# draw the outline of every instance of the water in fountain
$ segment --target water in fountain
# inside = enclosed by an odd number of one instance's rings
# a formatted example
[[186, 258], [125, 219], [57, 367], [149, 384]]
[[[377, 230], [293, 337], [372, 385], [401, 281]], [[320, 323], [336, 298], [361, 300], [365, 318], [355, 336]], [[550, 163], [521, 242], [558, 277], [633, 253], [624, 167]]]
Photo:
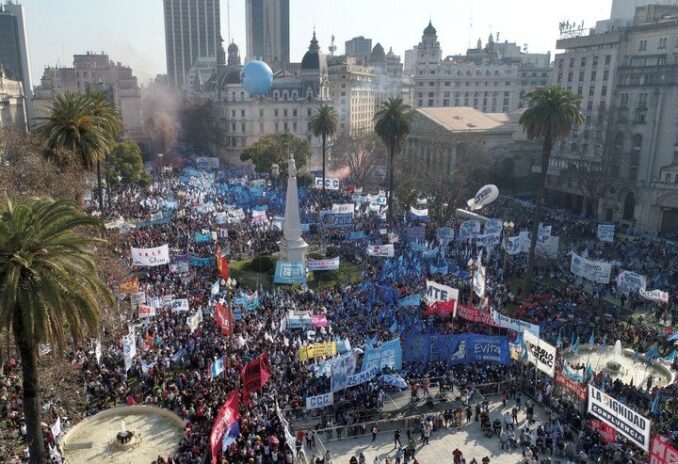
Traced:
[[619, 363], [622, 358], [622, 349], [621, 342], [622, 341], [618, 340], [615, 343], [613, 353], [613, 360]]

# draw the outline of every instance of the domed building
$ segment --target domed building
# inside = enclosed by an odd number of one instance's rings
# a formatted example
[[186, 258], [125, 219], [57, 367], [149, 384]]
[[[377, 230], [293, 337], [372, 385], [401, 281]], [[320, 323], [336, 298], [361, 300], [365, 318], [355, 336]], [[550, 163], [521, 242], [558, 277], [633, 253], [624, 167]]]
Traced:
[[369, 62], [369, 66], [371, 67], [380, 69], [383, 73], [386, 69], [386, 55], [383, 46], [378, 42], [374, 47], [370, 55]]

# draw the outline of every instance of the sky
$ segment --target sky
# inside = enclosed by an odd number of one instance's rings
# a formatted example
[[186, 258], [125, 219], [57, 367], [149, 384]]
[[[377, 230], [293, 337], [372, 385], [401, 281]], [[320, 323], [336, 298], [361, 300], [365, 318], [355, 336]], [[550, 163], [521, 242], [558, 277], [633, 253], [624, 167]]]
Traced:
[[[555, 43], [559, 34], [558, 23], [566, 20], [594, 27], [595, 21], [608, 18], [612, 0], [294, 0], [290, 0], [291, 61], [301, 61], [315, 27], [322, 48], [326, 53], [333, 34], [336, 38], [337, 54], [343, 53], [345, 41], [360, 35], [373, 39], [373, 44], [380, 42], [386, 50], [390, 47], [404, 59], [404, 51], [417, 44], [430, 18], [437, 30], [444, 56], [463, 52], [479, 38], [485, 43], [490, 33], [500, 33], [500, 40], [527, 44], [529, 52], [555, 52]], [[88, 51], [107, 52], [111, 60], [131, 66], [141, 84], [166, 71], [162, 0], [19, 0], [25, 10], [33, 86], [38, 86], [45, 66], [72, 65], [72, 55]], [[239, 45], [243, 58], [245, 53], [245, 0], [221, 0], [221, 29], [224, 40], [232, 39]], [[230, 4], [230, 29], [227, 11]]]

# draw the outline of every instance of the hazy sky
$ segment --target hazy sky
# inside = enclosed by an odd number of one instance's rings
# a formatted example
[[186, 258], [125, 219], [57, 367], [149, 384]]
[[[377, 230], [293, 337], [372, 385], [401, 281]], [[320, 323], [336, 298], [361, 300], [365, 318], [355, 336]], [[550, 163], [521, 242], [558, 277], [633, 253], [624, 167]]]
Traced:
[[[538, 52], [553, 51], [558, 34], [558, 23], [563, 20], [584, 21], [586, 27], [593, 26], [596, 20], [608, 18], [612, 0], [290, 0], [291, 61], [301, 61], [315, 26], [321, 46], [326, 53], [333, 33], [336, 37], [338, 55], [343, 53], [344, 41], [360, 34], [382, 44], [387, 52], [390, 45], [398, 55], [419, 42], [424, 28], [431, 19], [437, 30], [444, 55], [463, 52], [481, 36], [484, 44], [490, 32], [500, 32], [500, 39], [528, 45], [530, 51]], [[72, 54], [88, 51], [106, 51], [112, 59], [131, 66], [142, 83], [166, 70], [162, 0], [20, 0], [26, 11], [28, 36], [34, 85], [38, 85], [45, 65], [72, 65]], [[245, 0], [221, 0], [222, 36], [228, 40], [227, 6], [230, 5], [230, 35], [240, 47], [243, 57], [245, 48]]]

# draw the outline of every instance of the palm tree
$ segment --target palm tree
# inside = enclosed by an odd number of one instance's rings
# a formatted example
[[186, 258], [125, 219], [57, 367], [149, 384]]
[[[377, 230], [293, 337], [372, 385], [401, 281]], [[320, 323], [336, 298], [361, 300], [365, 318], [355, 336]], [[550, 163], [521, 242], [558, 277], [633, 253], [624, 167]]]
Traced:
[[0, 333], [6, 338], [12, 334], [21, 358], [23, 381], [23, 406], [27, 429], [27, 439], [32, 463], [42, 463], [44, 459], [44, 447], [41, 427], [37, 364], [38, 343], [49, 343], [57, 346], [60, 352], [64, 349], [69, 335], [77, 341], [97, 327], [99, 319], [99, 297], [112, 304], [111, 293], [98, 278], [92, 245], [103, 241], [83, 234], [82, 229], [101, 224], [95, 219], [86, 215], [73, 203], [45, 198], [32, 198], [17, 204], [8, 198], [0, 207]]
[[394, 164], [396, 153], [401, 149], [411, 130], [412, 118], [412, 108], [403, 102], [402, 98], [390, 98], [383, 104], [383, 108], [375, 114], [375, 125], [374, 130], [389, 150], [389, 182], [388, 209], [387, 213], [389, 222], [393, 219], [393, 203], [392, 198], [394, 194]]
[[538, 237], [538, 226], [541, 220], [544, 194], [548, 167], [553, 147], [557, 140], [568, 136], [573, 126], [583, 124], [583, 117], [579, 109], [580, 96], [560, 87], [535, 88], [526, 95], [530, 107], [523, 113], [519, 121], [526, 132], [529, 139], [541, 140], [542, 144], [541, 169], [539, 179], [538, 189], [531, 233], [528, 267], [525, 279], [524, 289], [528, 295], [531, 291], [532, 279], [534, 271], [536, 246]]
[[326, 158], [326, 144], [327, 138], [333, 136], [336, 132], [338, 125], [338, 120], [336, 111], [329, 105], [321, 104], [309, 123], [311, 130], [316, 137], [322, 137], [322, 191], [323, 199], [325, 199]]

